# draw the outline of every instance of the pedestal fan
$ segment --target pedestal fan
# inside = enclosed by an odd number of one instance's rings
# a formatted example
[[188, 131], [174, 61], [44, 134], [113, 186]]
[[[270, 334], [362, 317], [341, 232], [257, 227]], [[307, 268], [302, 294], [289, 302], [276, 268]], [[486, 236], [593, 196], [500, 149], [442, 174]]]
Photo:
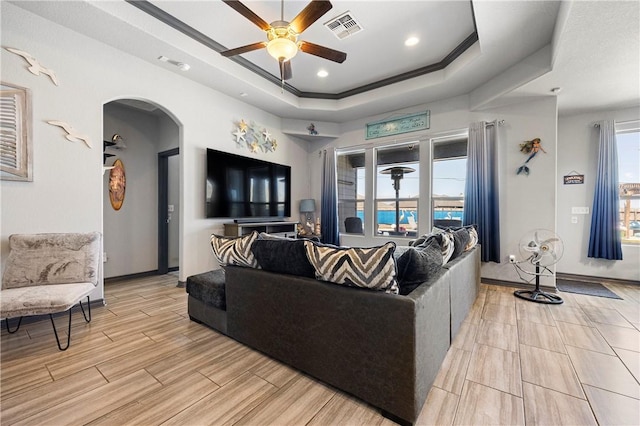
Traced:
[[[540, 276], [554, 276], [553, 272], [549, 267], [558, 262], [562, 256], [563, 252], [563, 244], [561, 239], [553, 232], [549, 230], [539, 229], [526, 233], [520, 241], [519, 247], [522, 260], [516, 261], [514, 257], [510, 257], [510, 261], [514, 266], [520, 278], [525, 282], [530, 283], [535, 279], [535, 290], [518, 290], [514, 292], [514, 295], [520, 298], [538, 303], [555, 304], [559, 304], [563, 303], [562, 298], [554, 294], [545, 292], [540, 289]], [[529, 263], [534, 266], [534, 271], [527, 270], [521, 265]], [[527, 279], [526, 275], [532, 277]]]

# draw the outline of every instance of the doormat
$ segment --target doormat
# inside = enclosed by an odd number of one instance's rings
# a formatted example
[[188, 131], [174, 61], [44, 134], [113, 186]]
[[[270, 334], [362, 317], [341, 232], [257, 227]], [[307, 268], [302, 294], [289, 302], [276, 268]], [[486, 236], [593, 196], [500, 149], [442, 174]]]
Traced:
[[573, 281], [560, 279], [556, 279], [556, 284], [559, 291], [574, 293], [580, 294], [617, 299], [623, 299], [601, 284], [593, 282]]

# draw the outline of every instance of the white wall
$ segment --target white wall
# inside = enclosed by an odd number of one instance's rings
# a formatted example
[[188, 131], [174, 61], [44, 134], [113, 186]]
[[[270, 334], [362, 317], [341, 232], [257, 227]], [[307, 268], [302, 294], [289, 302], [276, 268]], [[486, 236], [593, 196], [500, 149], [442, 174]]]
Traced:
[[[601, 120], [627, 121], [640, 119], [640, 109], [634, 108], [614, 111], [603, 111], [572, 116], [563, 116], [559, 117], [558, 134], [559, 143], [558, 152], [559, 167], [556, 181], [558, 189], [558, 232], [563, 238], [565, 245], [565, 253], [558, 265], [558, 272], [607, 278], [614, 278], [640, 281], [640, 246], [623, 245], [623, 261], [587, 258], [593, 198], [597, 168], [598, 146], [598, 129], [594, 128], [594, 123]], [[563, 176], [575, 171], [585, 176], [585, 183], [581, 185], [563, 185]], [[571, 215], [571, 207], [589, 207], [589, 215]], [[571, 224], [571, 216], [577, 216], [578, 224]]]
[[[472, 121], [504, 119], [506, 125], [498, 127], [498, 140], [500, 188], [501, 252], [502, 263], [482, 263], [482, 277], [521, 283], [512, 265], [506, 261], [510, 253], [519, 255], [518, 246], [521, 238], [526, 231], [539, 228], [555, 231], [556, 181], [556, 124], [557, 110], [555, 97], [536, 98], [528, 102], [477, 112], [470, 112], [468, 96], [462, 96], [390, 113], [387, 116], [419, 111], [427, 109], [431, 111], [430, 130], [398, 136], [397, 140], [422, 139], [421, 150], [427, 150], [429, 138], [466, 129]], [[378, 145], [394, 143], [395, 136], [371, 141], [365, 140], [365, 124], [385, 117], [377, 116], [342, 125], [342, 136], [335, 140], [313, 145], [309, 158], [312, 175], [312, 195], [320, 201], [321, 188], [322, 162], [320, 151], [329, 146], [342, 148], [373, 144]], [[539, 137], [547, 154], [540, 154], [530, 162], [531, 174], [527, 176], [516, 176], [516, 169], [528, 158], [519, 151], [519, 143]], [[341, 244], [356, 246], [378, 245], [389, 237], [342, 235]], [[421, 180], [426, 188], [430, 172], [421, 168]], [[425, 220], [419, 222], [419, 233], [429, 232]], [[542, 280], [543, 285], [554, 286], [554, 279]], [[428, 209], [428, 204], [421, 201], [420, 210]], [[407, 240], [396, 239], [397, 244], [406, 245]], [[421, 187], [421, 193], [429, 194], [429, 190]]]
[[[210, 232], [222, 232], [223, 219], [216, 221], [204, 218], [204, 185], [205, 153], [207, 147], [248, 155], [255, 155], [263, 159], [292, 166], [292, 192], [293, 206], [308, 195], [307, 142], [290, 138], [280, 132], [280, 118], [124, 53], [25, 11], [8, 2], [1, 2], [1, 44], [29, 52], [46, 66], [54, 70], [60, 82], [60, 87], [54, 86], [46, 76], [35, 76], [27, 71], [23, 59], [2, 49], [0, 54], [2, 80], [32, 89], [33, 96], [34, 183], [23, 183], [1, 181], [0, 186], [2, 196], [0, 241], [4, 260], [8, 247], [8, 235], [18, 232], [82, 232], [103, 229], [102, 120], [102, 106], [112, 100], [126, 98], [146, 100], [163, 107], [181, 127], [180, 140], [181, 197], [179, 214], [181, 219], [180, 281], [192, 274], [206, 271], [216, 266], [209, 247]], [[269, 129], [278, 141], [278, 150], [274, 153], [251, 154], [236, 147], [231, 135], [233, 123], [241, 118], [254, 121]], [[89, 135], [94, 145], [93, 149], [64, 140], [60, 129], [44, 123], [53, 119], [67, 121], [78, 130]], [[92, 297], [103, 297], [101, 286]]]

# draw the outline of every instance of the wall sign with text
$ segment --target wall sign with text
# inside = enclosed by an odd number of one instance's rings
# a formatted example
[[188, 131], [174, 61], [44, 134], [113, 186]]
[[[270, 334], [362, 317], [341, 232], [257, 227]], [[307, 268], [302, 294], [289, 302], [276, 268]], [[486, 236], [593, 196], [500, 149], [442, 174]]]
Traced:
[[562, 178], [564, 178], [564, 183], [565, 185], [574, 184], [584, 184], [584, 175], [578, 174], [574, 174], [570, 175], [566, 175]]
[[430, 112], [428, 109], [427, 111], [379, 121], [366, 124], [366, 139], [371, 139], [399, 134], [428, 129], [430, 128]]

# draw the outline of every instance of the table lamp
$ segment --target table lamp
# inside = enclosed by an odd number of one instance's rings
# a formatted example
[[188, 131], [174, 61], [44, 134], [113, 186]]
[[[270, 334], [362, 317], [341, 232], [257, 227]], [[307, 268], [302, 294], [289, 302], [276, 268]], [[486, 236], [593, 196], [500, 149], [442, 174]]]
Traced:
[[307, 223], [308, 222], [309, 222], [313, 223], [313, 217], [312, 212], [313, 214], [316, 210], [315, 199], [304, 199], [300, 201], [300, 205], [299, 209], [300, 213], [305, 213]]

